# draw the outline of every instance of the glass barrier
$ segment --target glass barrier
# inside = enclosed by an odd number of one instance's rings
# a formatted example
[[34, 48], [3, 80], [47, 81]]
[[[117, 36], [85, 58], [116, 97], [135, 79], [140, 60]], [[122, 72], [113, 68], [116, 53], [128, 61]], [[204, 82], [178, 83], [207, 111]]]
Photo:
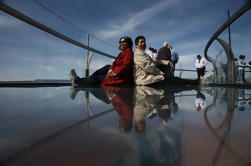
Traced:
[[[23, 81], [39, 79], [59, 79], [64, 80], [69, 78], [68, 73], [73, 67], [81, 77], [86, 75], [85, 71], [87, 58], [89, 53], [89, 59], [92, 52], [62, 40], [48, 33], [34, 27], [0, 10], [0, 24], [1, 28], [0, 35], [0, 48], [1, 52], [0, 57], [0, 67], [1, 65], [0, 81]], [[101, 40], [94, 36], [89, 34], [83, 30], [63, 18], [64, 16], [57, 15], [57, 11], [52, 11], [41, 3], [35, 0], [23, 0], [19, 1], [8, 0], [2, 1], [5, 4], [18, 11], [42, 24], [80, 43], [113, 56], [116, 56], [117, 52], [117, 48], [111, 44]], [[95, 70], [101, 67], [105, 64], [110, 64], [114, 59], [95, 53], [89, 61], [90, 74]]]
[[[235, 21], [233, 25], [231, 25], [231, 29], [232, 49], [236, 60], [236, 64], [235, 68], [236, 74], [235, 73], [237, 83], [242, 83], [246, 84], [247, 83], [251, 83], [251, 53], [250, 55], [251, 51], [250, 45], [251, 41], [251, 25], [246, 23], [250, 22], [251, 15], [251, 11], [249, 9], [249, 11], [245, 13], [242, 17]], [[245, 57], [243, 64], [240, 64], [240, 59], [241, 55], [244, 55]], [[244, 70], [244, 72], [241, 71]]]
[[[249, 22], [251, 14], [250, 10], [242, 15], [236, 20], [219, 35], [216, 40], [213, 41], [208, 50], [208, 56], [212, 58], [212, 62], [214, 66], [214, 77], [212, 82], [217, 83], [225, 83], [249, 84], [251, 81], [251, 61], [250, 52], [251, 52], [249, 44], [251, 42], [250, 33], [250, 24], [246, 24]], [[230, 11], [230, 16], [231, 18], [231, 13], [235, 12], [244, 4], [239, 4], [236, 6], [232, 5], [232, 9]], [[244, 56], [245, 58], [240, 63], [240, 56], [242, 60]]]

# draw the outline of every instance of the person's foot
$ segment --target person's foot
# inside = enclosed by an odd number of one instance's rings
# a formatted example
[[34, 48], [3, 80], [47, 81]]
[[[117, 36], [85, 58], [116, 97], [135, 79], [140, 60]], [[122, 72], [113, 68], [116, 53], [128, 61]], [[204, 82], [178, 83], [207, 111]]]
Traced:
[[74, 69], [71, 69], [69, 74], [71, 82], [72, 82], [72, 86], [76, 86], [78, 84], [76, 82], [80, 80], [80, 78], [76, 73]]

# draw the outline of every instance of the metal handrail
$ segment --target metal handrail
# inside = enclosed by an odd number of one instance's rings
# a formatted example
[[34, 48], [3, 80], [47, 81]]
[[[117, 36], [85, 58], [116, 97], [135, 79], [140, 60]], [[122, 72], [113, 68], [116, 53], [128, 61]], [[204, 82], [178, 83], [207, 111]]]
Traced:
[[245, 4], [235, 13], [220, 27], [210, 39], [207, 44], [204, 50], [204, 55], [207, 60], [211, 62], [211, 60], [212, 58], [207, 55], [207, 53], [208, 49], [214, 40], [216, 40], [217, 37], [227, 28], [236, 20], [247, 11], [251, 8], [251, 0], [247, 0], [249, 1]]
[[16, 10], [5, 4], [1, 2], [0, 3], [0, 10], [1, 10], [23, 21], [31, 25], [48, 33], [61, 39], [79, 47], [86, 49], [101, 55], [111, 58], [115, 59], [116, 57], [93, 48], [79, 42], [58, 32], [54, 30], [31, 18]]

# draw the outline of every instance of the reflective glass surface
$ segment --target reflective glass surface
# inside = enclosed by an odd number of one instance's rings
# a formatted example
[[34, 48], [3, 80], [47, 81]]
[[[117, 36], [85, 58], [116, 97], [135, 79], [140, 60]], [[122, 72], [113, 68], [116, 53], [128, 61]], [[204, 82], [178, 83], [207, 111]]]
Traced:
[[251, 136], [250, 132], [251, 128], [251, 90], [216, 87], [171, 87], [165, 89], [140, 86], [133, 88], [110, 87], [102, 88], [43, 87], [31, 88], [0, 88], [1, 105], [0, 114], [0, 165], [61, 165], [169, 165], [234, 165], [250, 165], [251, 161]]

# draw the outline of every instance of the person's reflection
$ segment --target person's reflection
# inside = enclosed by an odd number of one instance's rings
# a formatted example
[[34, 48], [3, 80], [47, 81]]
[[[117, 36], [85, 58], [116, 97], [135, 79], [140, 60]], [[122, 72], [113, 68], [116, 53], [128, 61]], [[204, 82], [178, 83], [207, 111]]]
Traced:
[[243, 89], [238, 89], [238, 100], [237, 104], [238, 104], [239, 111], [245, 111], [245, 103], [246, 105], [245, 96], [245, 90]]
[[144, 132], [146, 128], [146, 124], [145, 117], [151, 113], [153, 111], [154, 107], [158, 101], [162, 98], [163, 98], [164, 91], [160, 89], [158, 90], [150, 87], [142, 86], [137, 86], [135, 89], [135, 97], [133, 113], [134, 112], [135, 127], [135, 131], [139, 133], [143, 133]]
[[128, 132], [130, 131], [132, 127], [133, 109], [133, 99], [134, 89], [133, 87], [127, 88], [118, 87], [114, 86], [102, 86], [102, 88], [75, 88], [71, 91], [70, 95], [71, 99], [75, 99], [76, 96], [79, 91], [84, 91], [90, 93], [94, 96], [101, 101], [102, 101], [107, 104], [112, 104], [113, 107], [117, 112], [120, 117], [119, 122], [119, 128], [121, 132]]
[[164, 124], [167, 124], [171, 119], [172, 121], [172, 116], [170, 115], [177, 113], [178, 111], [178, 105], [175, 101], [175, 90], [165, 89], [164, 97], [161, 99], [159, 101], [156, 105], [156, 107], [158, 114], [159, 118], [162, 119]]
[[[141, 165], [149, 165], [149, 160], [150, 161], [154, 161], [150, 165], [178, 165], [179, 157], [179, 136], [177, 131], [172, 129], [171, 127], [165, 126], [160, 130], [157, 124], [162, 121], [156, 120], [154, 124], [155, 128], [151, 130], [147, 130], [147, 122], [152, 121], [155, 116], [160, 116], [160, 118], [169, 119], [172, 109], [172, 105], [176, 108], [173, 108], [174, 111], [177, 111], [176, 104], [170, 104], [175, 102], [174, 99], [174, 91], [166, 91], [163, 89], [157, 89], [149, 87], [143, 86], [137, 86], [135, 90], [134, 120], [135, 122], [135, 132], [139, 133], [139, 135], [135, 135], [138, 141], [138, 150], [140, 153], [139, 158]], [[168, 111], [164, 109], [167, 109], [164, 107], [168, 107]]]
[[70, 97], [73, 101], [74, 100], [77, 94], [81, 91], [87, 92], [92, 94], [93, 96], [101, 101], [102, 101], [107, 104], [110, 104], [110, 101], [105, 92], [105, 91], [99, 88], [78, 88], [74, 87], [72, 88], [71, 86], [70, 93]]
[[195, 106], [197, 111], [204, 110], [205, 109], [207, 105], [205, 99], [205, 95], [198, 90], [196, 96], [195, 102]]
[[107, 86], [102, 86], [102, 87], [106, 94], [109, 100], [120, 117], [119, 122], [119, 128], [121, 132], [128, 132], [130, 131], [132, 127], [133, 109], [133, 98], [134, 88], [126, 88]]

